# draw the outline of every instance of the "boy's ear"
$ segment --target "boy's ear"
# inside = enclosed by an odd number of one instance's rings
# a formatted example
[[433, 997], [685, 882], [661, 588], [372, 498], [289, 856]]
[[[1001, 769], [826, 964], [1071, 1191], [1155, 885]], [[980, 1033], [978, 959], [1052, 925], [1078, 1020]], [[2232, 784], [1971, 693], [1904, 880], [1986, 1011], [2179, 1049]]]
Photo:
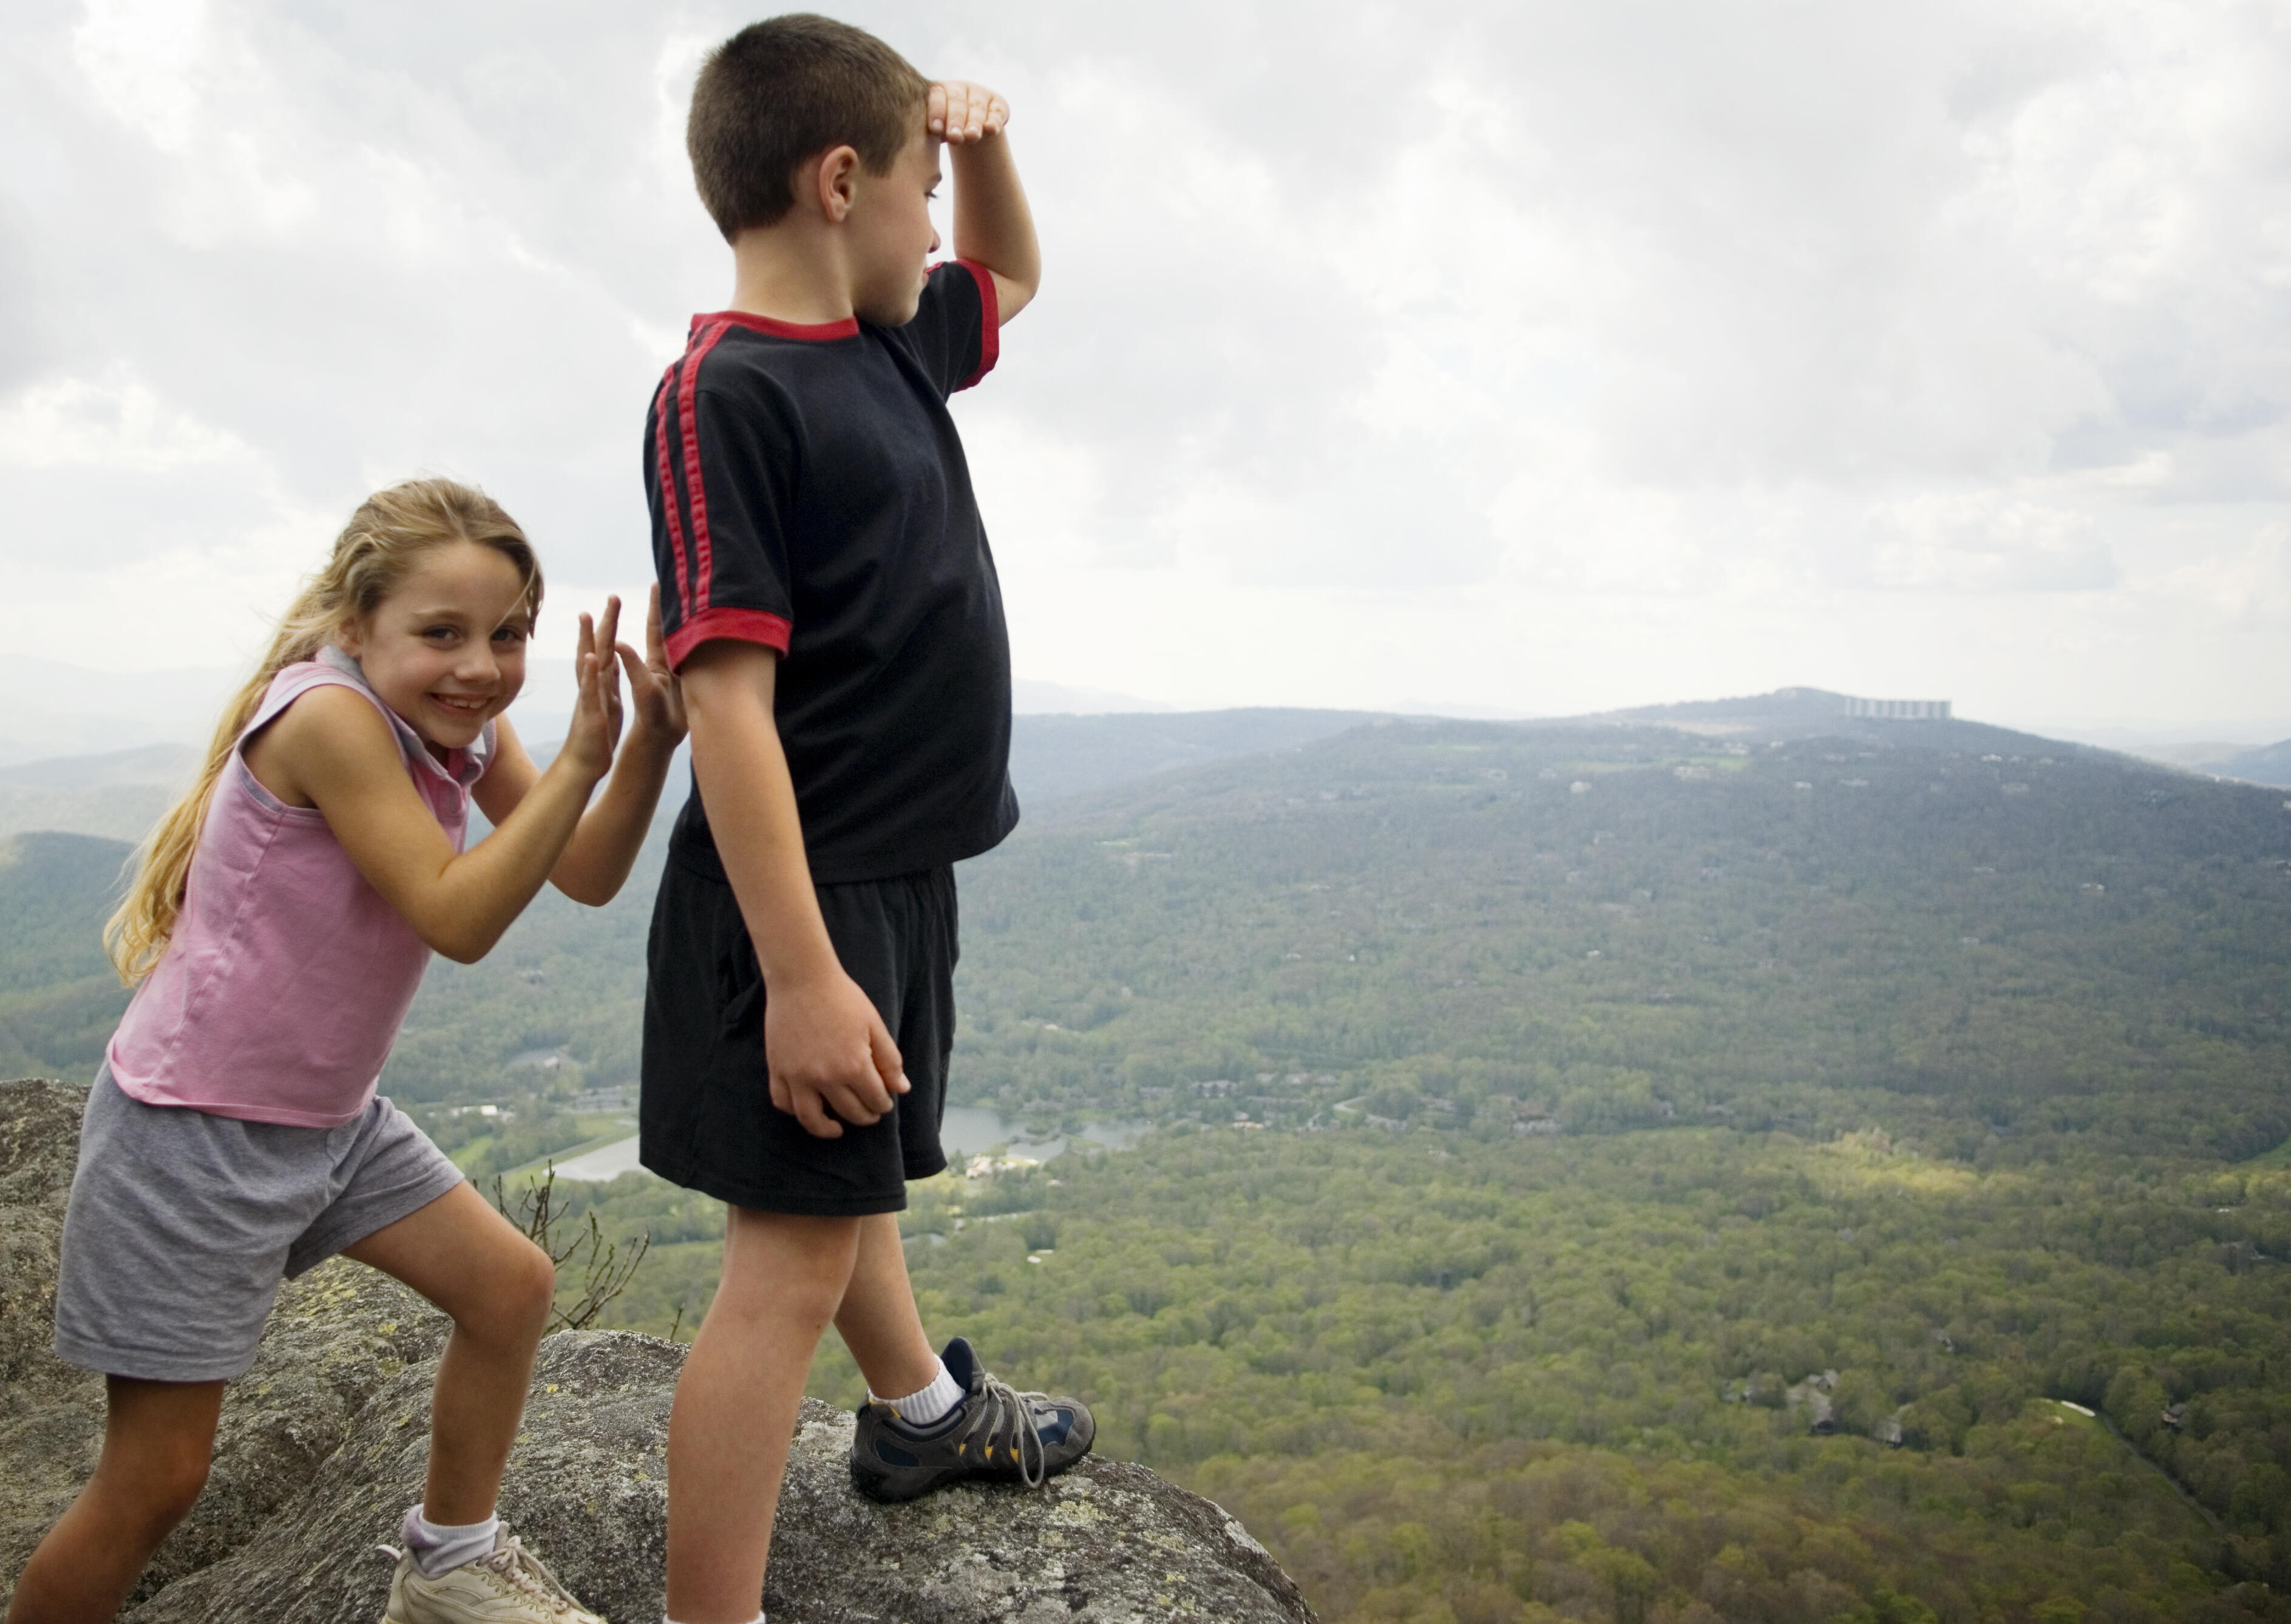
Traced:
[[828, 149], [809, 165], [811, 187], [815, 200], [824, 217], [831, 223], [840, 224], [848, 217], [853, 205], [862, 159], [855, 149], [848, 144]]

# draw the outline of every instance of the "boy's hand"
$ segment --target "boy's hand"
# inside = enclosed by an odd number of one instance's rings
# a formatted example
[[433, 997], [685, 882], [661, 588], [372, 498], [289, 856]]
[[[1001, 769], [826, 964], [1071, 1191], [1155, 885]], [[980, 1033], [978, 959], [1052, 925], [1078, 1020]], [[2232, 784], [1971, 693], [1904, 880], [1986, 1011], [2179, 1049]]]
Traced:
[[662, 631], [659, 589], [656, 584], [651, 591], [647, 623], [647, 652], [641, 655], [630, 645], [604, 642], [599, 645], [615, 648], [630, 680], [631, 701], [640, 726], [671, 743], [683, 739], [687, 728], [680, 685], [668, 663]]
[[811, 1136], [831, 1139], [841, 1137], [844, 1124], [871, 1126], [892, 1110], [892, 1096], [910, 1091], [897, 1049], [870, 999], [839, 967], [815, 983], [768, 985], [765, 1015], [765, 1045], [773, 1105], [793, 1115]]
[[1002, 133], [1010, 117], [1010, 106], [1003, 97], [986, 87], [966, 81], [953, 80], [932, 84], [927, 96], [928, 130], [953, 146], [972, 143]]
[[608, 597], [600, 628], [585, 614], [580, 615], [575, 658], [576, 704], [560, 754], [586, 775], [592, 784], [608, 770], [621, 735], [623, 718], [618, 671], [611, 660], [620, 607], [618, 597]]

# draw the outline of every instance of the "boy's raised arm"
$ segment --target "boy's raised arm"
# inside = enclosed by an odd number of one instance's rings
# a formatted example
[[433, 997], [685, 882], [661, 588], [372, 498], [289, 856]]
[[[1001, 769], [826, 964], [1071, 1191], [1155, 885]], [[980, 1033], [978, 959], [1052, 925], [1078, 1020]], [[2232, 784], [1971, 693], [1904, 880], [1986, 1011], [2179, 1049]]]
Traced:
[[945, 139], [954, 173], [953, 245], [956, 256], [985, 267], [994, 278], [1000, 323], [1006, 324], [1033, 298], [1041, 279], [1040, 250], [1030, 210], [1004, 132], [1010, 113], [1008, 100], [988, 88], [964, 81], [945, 81], [931, 86], [927, 105], [929, 133]]

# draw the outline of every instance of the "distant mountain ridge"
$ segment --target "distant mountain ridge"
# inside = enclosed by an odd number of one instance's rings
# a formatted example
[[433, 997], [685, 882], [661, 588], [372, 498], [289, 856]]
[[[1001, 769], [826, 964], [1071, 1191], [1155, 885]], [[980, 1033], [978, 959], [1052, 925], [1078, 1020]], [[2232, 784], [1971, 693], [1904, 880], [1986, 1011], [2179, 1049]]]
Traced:
[[1651, 705], [1561, 719], [1562, 722], [1588, 726], [1656, 726], [1705, 736], [1756, 743], [1833, 737], [1883, 746], [2010, 752], [2096, 753], [2094, 747], [1960, 718], [1918, 720], [1855, 715], [1848, 709], [1853, 695], [1807, 687], [1791, 687], [1760, 695]]
[[2210, 765], [2207, 769], [2225, 776], [2267, 785], [2291, 787], [2291, 739], [2272, 744], [2239, 752]]
[[[1038, 808], [1074, 795], [1210, 762], [1306, 746], [1369, 725], [1427, 728], [1449, 718], [1359, 710], [1247, 707], [1216, 711], [1024, 712], [1014, 717], [1010, 771], [1023, 808]], [[1982, 753], [2096, 757], [2112, 753], [2089, 745], [1957, 718], [1922, 721], [1853, 716], [1845, 694], [1796, 686], [1758, 695], [1660, 704], [1542, 720], [1501, 720], [1488, 725], [1517, 729], [1625, 728], [1659, 729], [1757, 746], [1827, 736], [1878, 748], [1933, 748]], [[94, 754], [58, 756], [0, 768], [0, 834], [44, 829], [138, 840], [188, 776], [197, 757], [190, 745], [159, 744]], [[2291, 786], [2291, 741], [2216, 761], [2173, 763], [2183, 770]], [[529, 746], [543, 761], [552, 754], [551, 717], [528, 713], [520, 723]], [[687, 775], [680, 763], [663, 803], [670, 812], [684, 800]]]

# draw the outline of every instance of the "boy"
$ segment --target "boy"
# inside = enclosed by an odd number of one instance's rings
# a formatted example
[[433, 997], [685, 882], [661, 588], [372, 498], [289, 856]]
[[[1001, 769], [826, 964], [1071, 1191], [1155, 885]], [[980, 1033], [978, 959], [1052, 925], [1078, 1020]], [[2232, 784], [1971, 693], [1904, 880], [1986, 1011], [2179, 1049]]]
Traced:
[[[656, 1173], [728, 1203], [723, 1277], [680, 1379], [670, 1429], [667, 1609], [673, 1624], [749, 1624], [757, 1618], [778, 1490], [815, 1344], [832, 1319], [870, 1385], [851, 1456], [855, 1487], [880, 1499], [908, 1499], [964, 1475], [1039, 1483], [1087, 1452], [1095, 1427], [1081, 1403], [1016, 1393], [985, 1375], [961, 1338], [935, 1356], [918, 1319], [896, 1223], [907, 1180], [936, 1173], [956, 945], [953, 864], [999, 843], [1017, 818], [1007, 776], [1010, 674], [999, 588], [945, 398], [993, 366], [999, 330], [1035, 293], [1040, 255], [1003, 130], [1008, 104], [978, 85], [928, 83], [879, 40], [824, 17], [791, 15], [748, 27], [710, 57], [696, 82], [687, 135], [699, 192], [735, 253], [733, 308], [694, 319], [687, 353], [663, 379], [647, 422], [645, 465], [670, 659], [683, 678], [696, 788], [677, 824], [652, 929], [643, 1073], [641, 1160]], [[955, 172], [955, 261], [926, 270], [942, 143]]]

